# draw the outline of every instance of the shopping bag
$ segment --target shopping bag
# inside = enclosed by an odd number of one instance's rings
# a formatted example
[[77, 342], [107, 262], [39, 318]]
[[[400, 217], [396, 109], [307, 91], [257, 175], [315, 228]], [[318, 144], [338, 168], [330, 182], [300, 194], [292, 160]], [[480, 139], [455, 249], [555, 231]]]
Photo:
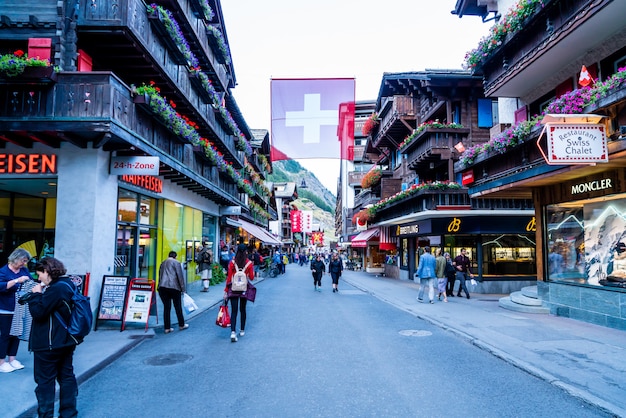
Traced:
[[248, 301], [253, 302], [255, 301], [256, 295], [256, 287], [251, 284], [253, 283], [249, 282], [248, 285], [246, 292], [244, 292], [244, 296]]
[[183, 307], [186, 313], [189, 314], [194, 311], [198, 309], [198, 307], [194, 300], [186, 293], [183, 293]]
[[216, 320], [216, 325], [225, 328], [229, 327], [231, 323], [230, 317], [228, 309], [227, 303], [226, 301], [220, 306]]
[[470, 281], [470, 283], [472, 286], [476, 286], [477, 285], [477, 281], [476, 280], [472, 278]]

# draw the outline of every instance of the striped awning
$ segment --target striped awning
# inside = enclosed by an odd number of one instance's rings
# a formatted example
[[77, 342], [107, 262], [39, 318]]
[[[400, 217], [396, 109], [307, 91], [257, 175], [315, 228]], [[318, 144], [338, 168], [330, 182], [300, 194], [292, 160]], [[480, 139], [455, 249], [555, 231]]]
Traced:
[[366, 247], [368, 242], [372, 240], [377, 240], [380, 232], [379, 228], [373, 228], [362, 232], [355, 236], [351, 241], [351, 247]]

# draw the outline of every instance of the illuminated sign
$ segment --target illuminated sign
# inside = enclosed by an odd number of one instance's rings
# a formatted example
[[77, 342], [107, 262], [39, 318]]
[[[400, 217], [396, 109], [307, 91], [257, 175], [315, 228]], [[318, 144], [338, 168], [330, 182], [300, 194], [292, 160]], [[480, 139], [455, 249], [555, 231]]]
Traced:
[[56, 159], [56, 155], [34, 154], [0, 154], [0, 174], [54, 174], [57, 172]]
[[467, 171], [462, 173], [462, 185], [465, 185], [470, 184], [474, 182], [474, 174], [473, 170], [469, 170]]
[[129, 183], [141, 188], [157, 193], [161, 193], [163, 188], [163, 181], [158, 178], [153, 176], [131, 175], [121, 175], [121, 180], [127, 183]]
[[411, 225], [398, 226], [397, 231], [397, 235], [399, 236], [419, 233], [419, 225], [415, 224]]
[[602, 179], [600, 180], [596, 180], [572, 185], [571, 190], [571, 195], [585, 193], [596, 191], [604, 190], [613, 188], [612, 179]]

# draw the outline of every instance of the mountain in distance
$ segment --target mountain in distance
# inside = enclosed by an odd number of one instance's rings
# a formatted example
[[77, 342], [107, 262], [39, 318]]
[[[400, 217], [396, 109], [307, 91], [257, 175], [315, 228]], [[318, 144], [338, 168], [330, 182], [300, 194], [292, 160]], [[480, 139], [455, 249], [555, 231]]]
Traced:
[[[325, 233], [325, 244], [331, 241], [336, 241], [335, 232], [335, 215], [336, 199], [335, 195], [325, 188], [313, 173], [304, 168], [301, 164], [294, 160], [280, 160], [272, 163], [273, 173], [268, 176], [268, 181], [273, 182], [291, 182], [295, 183], [297, 187], [298, 199], [292, 203], [300, 210], [311, 210], [313, 213], [313, 220], [314, 224], [319, 224]], [[307, 187], [305, 189], [300, 187], [304, 179]]]

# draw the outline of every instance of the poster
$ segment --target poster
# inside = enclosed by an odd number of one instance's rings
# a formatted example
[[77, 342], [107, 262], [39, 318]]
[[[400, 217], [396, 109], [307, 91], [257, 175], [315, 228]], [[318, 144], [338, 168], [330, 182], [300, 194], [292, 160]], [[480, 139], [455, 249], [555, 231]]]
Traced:
[[143, 280], [132, 279], [127, 299], [127, 304], [125, 313], [124, 322], [143, 323], [148, 323], [150, 308], [152, 303], [153, 283]]
[[128, 282], [128, 277], [124, 276], [104, 276], [98, 313], [98, 319], [105, 320], [117, 320], [121, 321], [123, 313]]

